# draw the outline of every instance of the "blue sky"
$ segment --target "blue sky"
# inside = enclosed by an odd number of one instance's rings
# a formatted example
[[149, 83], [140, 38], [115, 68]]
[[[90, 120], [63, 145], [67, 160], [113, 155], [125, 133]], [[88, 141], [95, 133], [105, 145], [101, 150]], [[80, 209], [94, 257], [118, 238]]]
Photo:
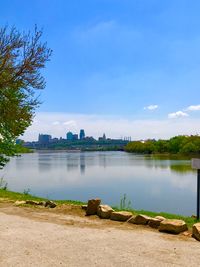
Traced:
[[21, 31], [33, 30], [35, 24], [44, 31], [43, 38], [53, 50], [53, 55], [44, 72], [47, 83], [46, 89], [40, 93], [43, 103], [37, 111], [37, 114], [32, 126], [26, 132], [24, 139], [36, 139], [39, 132], [48, 132], [55, 136], [65, 136], [66, 131], [70, 130], [77, 131], [81, 128], [85, 128], [87, 134], [96, 137], [106, 132], [107, 136], [116, 138], [127, 135], [134, 139], [147, 138], [167, 138], [174, 135], [200, 133], [200, 101], [199, 97], [200, 81], [200, 21], [199, 17], [200, 1], [172, 0], [165, 1], [155, 0], [75, 0], [71, 1], [61, 0], [8, 0], [1, 3], [0, 25], [14, 25]]

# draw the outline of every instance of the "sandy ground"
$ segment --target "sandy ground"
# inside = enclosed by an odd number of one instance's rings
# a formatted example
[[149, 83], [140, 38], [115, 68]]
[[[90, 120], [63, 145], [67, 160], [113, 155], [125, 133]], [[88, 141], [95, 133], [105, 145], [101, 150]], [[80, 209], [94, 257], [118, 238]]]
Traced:
[[178, 236], [160, 233], [156, 230], [146, 227], [138, 226], [126, 223], [115, 222], [99, 219], [95, 216], [85, 217], [83, 211], [78, 207], [63, 206], [55, 209], [15, 207], [10, 203], [0, 203], [0, 266], [11, 266], [15, 267], [20, 266], [28, 267], [29, 266], [39, 267], [52, 266], [79, 266], [83, 267], [88, 266], [179, 266], [200, 266], [200, 243], [192, 238], [181, 235]]

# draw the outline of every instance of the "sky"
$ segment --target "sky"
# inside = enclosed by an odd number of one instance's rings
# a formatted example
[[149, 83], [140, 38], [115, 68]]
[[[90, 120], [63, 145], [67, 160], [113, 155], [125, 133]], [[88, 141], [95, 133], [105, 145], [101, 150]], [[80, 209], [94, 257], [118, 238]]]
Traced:
[[78, 132], [81, 128], [85, 129], [86, 135], [95, 137], [102, 136], [105, 132], [107, 137], [116, 138], [131, 136], [133, 140], [151, 138], [167, 138], [181, 134], [200, 134], [200, 21], [199, 17], [200, 1], [178, 0], [79, 0], [68, 1], [64, 0], [8, 0], [1, 3], [0, 25], [16, 26], [21, 32], [33, 30], [35, 24], [43, 30], [43, 39], [53, 51], [53, 55], [42, 72], [47, 82], [46, 88], [40, 92], [41, 106], [37, 109], [33, 123], [24, 134], [23, 139], [28, 140], [36, 140], [39, 133], [48, 133], [55, 137], [65, 137], [67, 131]]

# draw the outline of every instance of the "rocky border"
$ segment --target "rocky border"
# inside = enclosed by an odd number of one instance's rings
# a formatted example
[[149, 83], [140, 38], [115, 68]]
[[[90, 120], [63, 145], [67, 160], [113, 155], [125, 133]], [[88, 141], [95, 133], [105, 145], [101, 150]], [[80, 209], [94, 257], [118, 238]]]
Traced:
[[[147, 225], [152, 228], [157, 229], [161, 232], [164, 232], [172, 234], [178, 234], [184, 232], [188, 230], [188, 227], [185, 221], [176, 219], [167, 219], [161, 216], [152, 217], [141, 214], [135, 215], [131, 212], [127, 211], [115, 211], [108, 205], [103, 205], [102, 206], [101, 201], [98, 197], [97, 199], [92, 199], [88, 200], [88, 204], [86, 205], [82, 205], [82, 209], [86, 210], [86, 215], [97, 215], [102, 219], [109, 219], [117, 221], [130, 223], [140, 225]], [[193, 226], [192, 236], [196, 239], [200, 241], [200, 223], [198, 223]]]

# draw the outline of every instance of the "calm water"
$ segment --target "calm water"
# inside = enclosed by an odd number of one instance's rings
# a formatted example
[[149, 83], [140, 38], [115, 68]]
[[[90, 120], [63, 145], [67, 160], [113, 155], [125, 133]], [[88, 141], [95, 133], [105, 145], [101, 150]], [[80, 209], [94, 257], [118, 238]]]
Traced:
[[30, 188], [32, 194], [53, 199], [67, 199], [87, 201], [87, 199], [95, 197], [100, 197], [104, 203], [119, 206], [121, 197], [126, 193], [128, 201], [130, 200], [133, 208], [157, 211], [162, 211], [187, 215], [191, 215], [195, 213], [196, 207], [196, 172], [191, 170], [189, 160], [180, 160], [156, 159], [149, 156], [134, 155], [122, 152], [39, 152], [41, 153], [25, 154], [20, 157], [13, 158], [7, 166], [0, 173], [0, 177], [4, 177], [7, 182], [10, 190], [22, 192]]

